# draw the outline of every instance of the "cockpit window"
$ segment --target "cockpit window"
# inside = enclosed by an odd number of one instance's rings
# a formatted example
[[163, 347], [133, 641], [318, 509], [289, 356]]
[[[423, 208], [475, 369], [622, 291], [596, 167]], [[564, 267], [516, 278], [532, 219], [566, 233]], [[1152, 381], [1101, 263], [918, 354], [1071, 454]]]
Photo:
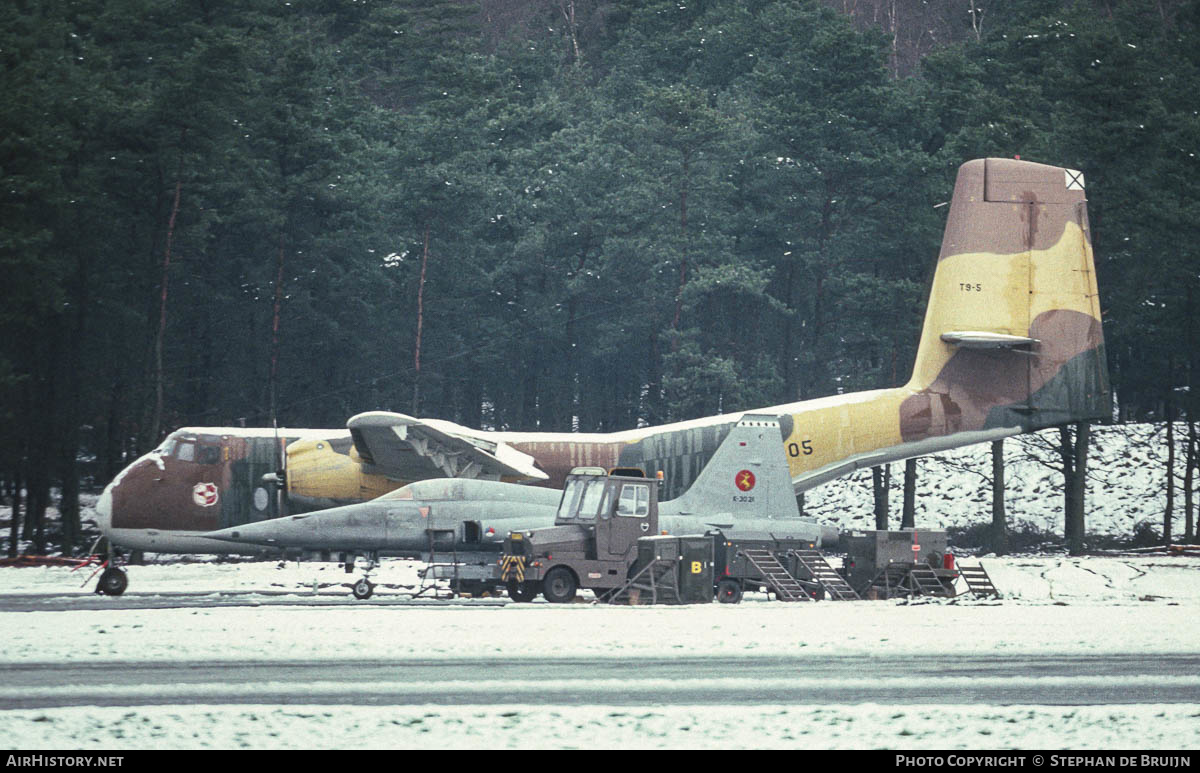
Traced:
[[195, 444], [189, 442], [177, 443], [175, 450], [174, 456], [181, 461], [185, 461], [190, 462], [195, 460]]
[[412, 488], [412, 497], [418, 499], [426, 501], [437, 500], [443, 501], [448, 500], [463, 500], [465, 495], [462, 479], [443, 478], [441, 479], [430, 479], [410, 484]]
[[217, 464], [220, 460], [220, 451], [219, 446], [201, 445], [197, 447], [197, 461], [201, 464]]
[[413, 500], [414, 498], [413, 492], [411, 486], [404, 486], [380, 496], [381, 499], [396, 500]]

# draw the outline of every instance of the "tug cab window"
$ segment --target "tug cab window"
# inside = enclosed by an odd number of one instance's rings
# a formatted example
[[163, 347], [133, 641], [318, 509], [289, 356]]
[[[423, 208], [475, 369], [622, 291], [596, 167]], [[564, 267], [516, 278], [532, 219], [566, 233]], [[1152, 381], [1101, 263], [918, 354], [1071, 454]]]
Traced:
[[578, 502], [583, 490], [585, 484], [585, 480], [575, 479], [567, 482], [557, 515], [560, 519], [573, 517], [577, 509]]
[[606, 488], [604, 479], [585, 479], [568, 480], [558, 512], [559, 519], [595, 520]]
[[640, 517], [648, 514], [649, 490], [647, 484], [624, 484], [618, 502], [617, 514], [623, 516]]
[[589, 481], [586, 488], [579, 508], [578, 517], [582, 520], [595, 520], [603, 494], [605, 490], [605, 481], [598, 478], [597, 480]]

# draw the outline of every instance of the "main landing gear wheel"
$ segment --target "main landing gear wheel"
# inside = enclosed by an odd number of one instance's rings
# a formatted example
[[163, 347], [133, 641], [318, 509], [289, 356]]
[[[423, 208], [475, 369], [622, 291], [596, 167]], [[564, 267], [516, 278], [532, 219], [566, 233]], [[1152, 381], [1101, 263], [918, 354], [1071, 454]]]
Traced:
[[538, 593], [538, 589], [535, 583], [530, 581], [522, 582], [518, 582], [514, 580], [510, 580], [507, 584], [507, 591], [510, 598], [516, 602], [524, 603], [532, 601]]
[[117, 596], [121, 595], [126, 589], [128, 584], [128, 579], [124, 570], [116, 567], [109, 567], [103, 571], [97, 583], [96, 592], [104, 595]]
[[543, 581], [543, 594], [547, 601], [554, 603], [566, 603], [575, 597], [577, 589], [577, 583], [574, 576], [569, 569], [559, 566], [552, 569], [547, 573]]
[[352, 592], [355, 598], [360, 600], [364, 600], [368, 599], [372, 596], [375, 585], [368, 580], [364, 578], [361, 579], [352, 586]]
[[743, 590], [740, 582], [732, 579], [723, 579], [718, 583], [717, 590], [717, 598], [720, 603], [728, 603], [735, 604], [740, 602], [743, 596]]

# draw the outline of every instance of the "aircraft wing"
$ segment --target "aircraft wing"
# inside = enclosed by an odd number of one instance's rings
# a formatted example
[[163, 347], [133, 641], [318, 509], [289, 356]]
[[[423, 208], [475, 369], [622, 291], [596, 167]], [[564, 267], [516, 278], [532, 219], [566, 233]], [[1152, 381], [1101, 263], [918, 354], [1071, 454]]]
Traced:
[[534, 458], [503, 443], [474, 436], [469, 429], [449, 422], [417, 419], [404, 414], [376, 411], [356, 415], [347, 422], [358, 454], [372, 473], [407, 482], [437, 477], [454, 477], [522, 482], [546, 481], [549, 476], [537, 467]]

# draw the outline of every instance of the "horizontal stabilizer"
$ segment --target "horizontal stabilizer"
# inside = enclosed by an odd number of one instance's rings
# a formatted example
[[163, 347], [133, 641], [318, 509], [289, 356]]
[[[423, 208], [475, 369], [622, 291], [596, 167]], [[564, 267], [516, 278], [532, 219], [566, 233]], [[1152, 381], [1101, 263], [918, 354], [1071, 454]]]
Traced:
[[950, 331], [940, 335], [942, 341], [967, 349], [1001, 349], [1032, 346], [1039, 343], [1037, 339], [1021, 336], [981, 331]]

